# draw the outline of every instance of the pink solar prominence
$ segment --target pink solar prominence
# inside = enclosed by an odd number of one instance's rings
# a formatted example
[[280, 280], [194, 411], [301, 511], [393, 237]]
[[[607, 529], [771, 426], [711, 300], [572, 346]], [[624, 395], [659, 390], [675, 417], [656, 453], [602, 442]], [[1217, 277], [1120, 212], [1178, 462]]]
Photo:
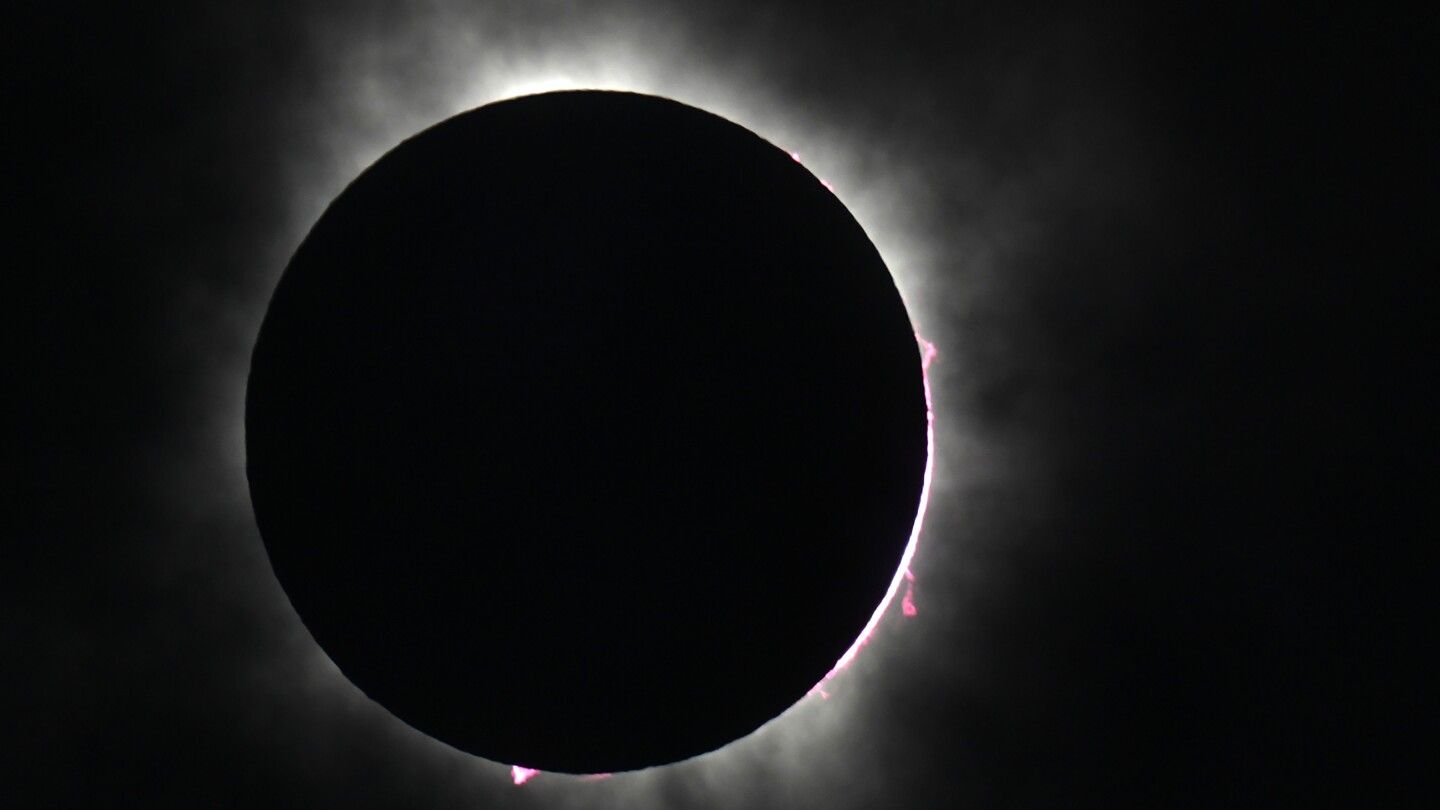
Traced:
[[524, 784], [535, 776], [541, 772], [539, 770], [516, 765], [511, 767], [512, 782], [518, 786]]
[[[836, 193], [836, 190], [833, 184], [824, 178], [817, 178], [823, 187], [824, 187], [832, 193]], [[788, 153], [792, 159], [798, 163], [802, 163], [799, 153], [793, 151]]]

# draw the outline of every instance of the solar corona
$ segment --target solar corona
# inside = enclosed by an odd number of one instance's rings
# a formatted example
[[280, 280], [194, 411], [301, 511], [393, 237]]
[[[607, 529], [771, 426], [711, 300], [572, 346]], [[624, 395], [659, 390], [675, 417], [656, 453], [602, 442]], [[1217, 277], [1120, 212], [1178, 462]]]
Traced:
[[411, 727], [463, 751], [511, 765], [517, 785], [540, 771], [601, 775], [671, 763], [713, 751], [762, 727], [847, 665], [905, 583], [930, 483], [934, 432], [924, 367], [935, 350], [918, 338], [888, 268], [847, 207], [791, 154], [727, 119], [665, 98], [624, 92], [566, 91], [512, 98], [457, 115], [404, 141], [363, 171], [328, 207], [295, 252], [273, 294], [251, 356], [245, 411], [247, 474], [257, 523], [277, 579], [313, 638], [355, 686]]

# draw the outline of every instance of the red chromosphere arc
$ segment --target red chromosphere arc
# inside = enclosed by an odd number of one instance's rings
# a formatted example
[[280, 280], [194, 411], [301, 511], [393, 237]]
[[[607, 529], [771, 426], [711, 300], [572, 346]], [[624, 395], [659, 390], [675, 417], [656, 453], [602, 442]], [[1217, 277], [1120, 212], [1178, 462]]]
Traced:
[[[884, 598], [855, 641], [820, 682], [816, 688], [830, 680], [841, 670], [847, 667], [870, 638], [898, 591], [902, 580], [914, 580], [910, 565], [917, 547], [929, 499], [933, 476], [934, 450], [934, 413], [928, 374], [930, 364], [936, 354], [936, 348], [917, 334], [916, 339], [920, 348], [927, 423], [926, 434], [927, 452], [921, 493], [915, 521], [898, 569]], [[915, 614], [912, 598], [914, 592], [906, 592], [904, 615], [911, 616]]]

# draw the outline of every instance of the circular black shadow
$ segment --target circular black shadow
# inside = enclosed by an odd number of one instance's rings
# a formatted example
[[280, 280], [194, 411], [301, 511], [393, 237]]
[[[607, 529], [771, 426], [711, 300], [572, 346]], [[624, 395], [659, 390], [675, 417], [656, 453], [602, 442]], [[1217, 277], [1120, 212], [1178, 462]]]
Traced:
[[404, 142], [360, 175], [330, 206], [294, 255], [273, 296], [252, 357], [246, 411], [248, 474], [257, 521], [277, 576], [315, 639], [355, 685], [407, 723], [457, 748], [505, 763], [576, 773], [634, 770], [702, 754], [748, 734], [802, 697], [850, 646], [888, 589], [915, 519], [926, 458], [926, 408], [917, 346], [901, 299], [875, 248], [842, 204], [787, 154], [734, 123], [673, 101], [628, 93], [565, 92], [511, 99], [456, 116]]

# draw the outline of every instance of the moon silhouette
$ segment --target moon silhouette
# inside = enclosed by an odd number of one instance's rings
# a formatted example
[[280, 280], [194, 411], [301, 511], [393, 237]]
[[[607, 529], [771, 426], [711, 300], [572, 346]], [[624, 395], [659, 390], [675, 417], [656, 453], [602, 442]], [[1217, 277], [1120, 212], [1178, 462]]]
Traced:
[[357, 687], [407, 724], [461, 750], [509, 764], [574, 773], [612, 772], [665, 764], [714, 750], [755, 730], [804, 696], [850, 647], [888, 590], [915, 521], [927, 458], [926, 413], [920, 357], [906, 309], [877, 250], [841, 202], [788, 154], [735, 123], [671, 100], [628, 93], [583, 91], [515, 98], [461, 114], [408, 139], [367, 169], [331, 204], [294, 254], [273, 295], [254, 348], [246, 400], [247, 469], [256, 519], [276, 575], [313, 638]]

